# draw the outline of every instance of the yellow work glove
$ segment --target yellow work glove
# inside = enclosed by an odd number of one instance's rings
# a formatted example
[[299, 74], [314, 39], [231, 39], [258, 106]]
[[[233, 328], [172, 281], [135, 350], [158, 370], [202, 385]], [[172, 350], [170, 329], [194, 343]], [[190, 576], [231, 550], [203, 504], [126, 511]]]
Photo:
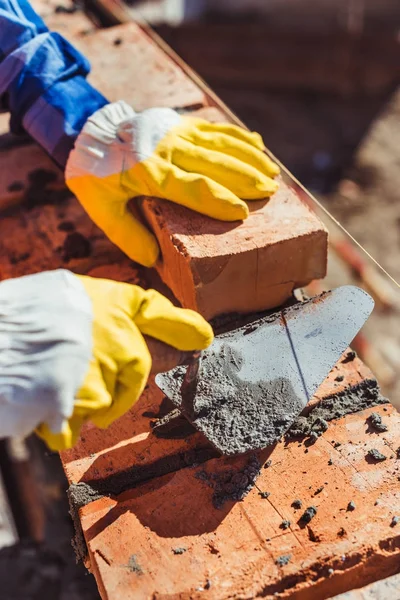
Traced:
[[67, 184], [95, 223], [132, 259], [148, 267], [154, 265], [160, 251], [155, 237], [129, 211], [127, 204], [132, 197], [151, 196], [167, 199], [218, 220], [233, 221], [245, 219], [250, 212], [244, 200], [259, 200], [270, 196], [278, 189], [278, 183], [273, 179], [279, 172], [279, 167], [266, 156], [262, 139], [257, 133], [252, 133], [231, 124], [213, 124], [199, 118], [180, 115], [170, 108], [152, 108], [138, 114], [125, 102], [121, 101], [102, 108], [89, 118], [78, 137], [67, 163], [65, 175]]
[[[0, 282], [0, 438], [18, 435], [26, 435], [35, 429], [52, 450], [60, 450], [72, 446], [76, 441], [83, 423], [90, 420], [103, 429], [127, 411], [139, 398], [145, 386], [152, 367], [152, 359], [144, 335], [151, 345], [163, 351], [172, 347], [183, 352], [205, 349], [212, 341], [213, 333], [210, 325], [196, 312], [176, 307], [158, 292], [123, 283], [75, 275], [68, 271], [58, 270]], [[157, 345], [151, 337], [165, 343]]]

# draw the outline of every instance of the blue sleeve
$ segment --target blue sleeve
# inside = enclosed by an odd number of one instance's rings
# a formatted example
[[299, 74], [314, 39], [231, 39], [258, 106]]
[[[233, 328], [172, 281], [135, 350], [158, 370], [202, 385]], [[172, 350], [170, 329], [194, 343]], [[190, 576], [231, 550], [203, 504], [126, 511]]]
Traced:
[[87, 119], [97, 110], [109, 102], [85, 80], [90, 70], [90, 65], [86, 58], [59, 34], [49, 31], [43, 21], [33, 10], [26, 0], [0, 0], [0, 109], [9, 110], [11, 114], [10, 127], [15, 134], [25, 131], [42, 146], [59, 165], [64, 167], [75, 140]]

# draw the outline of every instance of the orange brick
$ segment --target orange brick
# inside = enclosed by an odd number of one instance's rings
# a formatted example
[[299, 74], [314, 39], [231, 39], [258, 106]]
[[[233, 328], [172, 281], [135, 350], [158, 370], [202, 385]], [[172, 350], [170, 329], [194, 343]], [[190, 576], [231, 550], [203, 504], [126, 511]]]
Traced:
[[196, 106], [197, 107], [207, 104], [206, 94], [188, 78], [179, 66], [172, 61], [138, 25], [133, 22], [116, 27], [97, 31], [84, 35], [68, 35], [69, 40], [91, 61], [92, 71], [89, 80], [111, 101], [123, 99], [131, 104], [135, 110], [139, 111], [156, 106], [179, 108]]
[[[207, 440], [199, 433], [193, 434], [184, 439], [158, 439], [151, 432], [150, 421], [159, 414], [163, 395], [152, 380], [139, 401], [123, 416], [106, 430], [101, 430], [90, 424], [86, 425], [78, 442], [73, 449], [62, 452], [61, 457], [69, 483], [87, 482], [106, 479], [111, 475], [122, 473], [127, 470], [131, 470], [132, 476], [145, 478], [145, 469], [154, 471], [160, 461], [164, 461], [164, 469], [176, 470], [174, 457], [188, 452], [201, 451], [208, 447]], [[345, 389], [350, 385], [355, 385], [368, 377], [372, 377], [371, 372], [357, 359], [352, 362], [343, 364], [339, 362], [311, 400], [304, 413], [309, 412], [310, 408], [319, 403], [322, 398]], [[340, 373], [344, 378], [342, 382], [336, 382], [335, 378]], [[167, 465], [169, 459], [172, 467]]]
[[[91, 424], [85, 426], [79, 441], [72, 449], [62, 452], [62, 460], [67, 477], [70, 483], [86, 482], [104, 479], [127, 470], [131, 470], [132, 484], [136, 478], [145, 479], [162, 461], [164, 471], [174, 470], [183, 466], [175, 457], [195, 450], [200, 451], [204, 448], [209, 448], [205, 439], [199, 432], [184, 439], [159, 439], [152, 434], [150, 423], [159, 413], [161, 400], [163, 396], [152, 381], [136, 405], [122, 417], [105, 430], [101, 430]], [[171, 467], [167, 466], [170, 460]]]
[[268, 202], [253, 202], [249, 204], [251, 212], [249, 218], [241, 223], [226, 223], [214, 220], [195, 213], [183, 207], [153, 199], [146, 200], [143, 207], [145, 215], [158, 238], [162, 253], [162, 264], [157, 267], [161, 276], [183, 306], [197, 310], [208, 319], [222, 313], [237, 312], [245, 313], [279, 306], [290, 296], [294, 288], [325, 276], [327, 256], [327, 231], [320, 221], [282, 181], [280, 189]]
[[[212, 599], [275, 597], [297, 600], [320, 600], [395, 573], [398, 569], [400, 550], [399, 532], [391, 524], [393, 515], [400, 514], [399, 461], [395, 456], [392, 440], [400, 437], [400, 417], [391, 406], [372, 409], [380, 413], [389, 427], [390, 434], [367, 434], [366, 419], [372, 410], [352, 415], [333, 423], [325, 434], [309, 449], [297, 442], [277, 444], [268, 457], [273, 465], [263, 470], [257, 482], [258, 489], [271, 492], [268, 500], [261, 499], [255, 487], [242, 502], [228, 503], [219, 511], [212, 506], [212, 489], [196, 477], [197, 471], [220, 472], [239, 462], [225, 459], [212, 460], [200, 467], [185, 469], [150, 481], [115, 498], [103, 498], [81, 509], [81, 522], [89, 548], [91, 567], [99, 584], [103, 599], [195, 599], [204, 597]], [[304, 508], [314, 504], [318, 512], [308, 526], [298, 523], [302, 510], [295, 511], [290, 504], [297, 498], [302, 500]], [[365, 458], [367, 450], [376, 447], [384, 449], [388, 459], [380, 464], [369, 464]], [[281, 555], [292, 555], [287, 565], [280, 566], [275, 563]], [[283, 531], [279, 526], [284, 518], [291, 521], [290, 529]], [[173, 548], [186, 548], [184, 554], [174, 555]], [[347, 511], [349, 501], [355, 502], [355, 511]], [[332, 444], [332, 439], [342, 444], [337, 449]]]

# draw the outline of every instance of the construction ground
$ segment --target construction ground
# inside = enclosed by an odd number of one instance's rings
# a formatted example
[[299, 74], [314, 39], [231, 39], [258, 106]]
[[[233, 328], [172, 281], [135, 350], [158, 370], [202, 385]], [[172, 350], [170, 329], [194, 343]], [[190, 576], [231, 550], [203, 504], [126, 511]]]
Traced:
[[[261, 472], [254, 487], [242, 502], [227, 501], [219, 510], [212, 505], [216, 479], [253, 468], [246, 456], [234, 460], [213, 457], [199, 433], [157, 438], [148, 434], [150, 423], [166, 411], [161, 395], [152, 382], [137, 406], [104, 433], [88, 425], [75, 449], [58, 455], [49, 453], [37, 440], [15, 440], [3, 450], [2, 469], [6, 489], [16, 491], [10, 502], [16, 527], [8, 527], [7, 502], [3, 502], [0, 572], [1, 599], [16, 600], [156, 599], [161, 600], [278, 598], [296, 600], [323, 600], [337, 596], [342, 600], [400, 599], [400, 417], [377, 390], [374, 374], [385, 396], [399, 398], [400, 348], [399, 301], [395, 284], [352, 244], [292, 180], [292, 189], [316, 210], [331, 233], [328, 278], [310, 283], [308, 293], [351, 282], [366, 288], [376, 299], [377, 310], [354, 345], [360, 358], [345, 355], [313, 398], [308, 411], [321, 410], [330, 427], [315, 440], [308, 431], [256, 454]], [[157, 27], [160, 34], [248, 127], [261, 132], [269, 149], [398, 282], [400, 278], [400, 168], [399, 13], [389, 1], [378, 11], [368, 12], [363, 25], [325, 28], [322, 33], [296, 22], [285, 32], [279, 11], [274, 22], [223, 20]], [[160, 285], [157, 274], [146, 275], [109, 243], [65, 189], [62, 175], [35, 145], [7, 134], [8, 115], [0, 115], [1, 279], [60, 266], [82, 273], [147, 285]], [[36, 0], [32, 3], [50, 25], [78, 45], [93, 63], [93, 82], [112, 100], [123, 98], [139, 109], [160, 105], [200, 111], [208, 118], [231, 118], [196, 78], [192, 79], [140, 26], [127, 22], [131, 15], [116, 2], [105, 2], [93, 22], [96, 1], [89, 4], [91, 19], [67, 1]], [[368, 425], [372, 412], [380, 415], [388, 430], [379, 432]], [[347, 413], [333, 414], [344, 397], [356, 398]], [[155, 221], [159, 218], [150, 199], [144, 209]], [[301, 515], [313, 505], [317, 512], [307, 523]], [[70, 540], [72, 535], [81, 561], [77, 566]], [[73, 507], [75, 526], [70, 517], [67, 490]], [[114, 24], [118, 29], [100, 29], [100, 24]], [[298, 281], [309, 284], [309, 272]], [[374, 450], [386, 457], [375, 461]], [[195, 302], [203, 301], [195, 289]], [[142, 56], [140, 68], [134, 54]]]

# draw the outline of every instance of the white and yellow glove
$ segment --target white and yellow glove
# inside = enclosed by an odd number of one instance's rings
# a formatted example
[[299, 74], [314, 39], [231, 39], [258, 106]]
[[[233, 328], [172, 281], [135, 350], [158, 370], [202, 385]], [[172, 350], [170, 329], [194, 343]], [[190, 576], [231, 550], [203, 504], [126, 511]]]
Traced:
[[199, 118], [180, 115], [170, 108], [154, 108], [137, 113], [124, 101], [105, 106], [90, 117], [78, 137], [66, 167], [66, 182], [94, 222], [132, 259], [146, 266], [154, 266], [160, 251], [155, 237], [129, 211], [127, 204], [131, 198], [139, 196], [152, 196], [166, 199], [218, 220], [233, 221], [245, 219], [250, 212], [244, 200], [259, 200], [270, 196], [278, 189], [278, 183], [273, 179], [279, 172], [279, 167], [266, 156], [262, 139], [257, 133], [252, 133], [230, 124], [213, 124]]
[[[152, 358], [144, 336], [149, 336], [183, 352], [205, 349], [214, 337], [210, 325], [194, 311], [174, 307], [169, 300], [154, 290], [147, 290], [127, 284], [75, 275], [68, 271], [57, 270], [0, 282], [0, 438], [12, 436], [25, 436], [35, 429], [53, 451], [67, 448], [75, 444], [84, 421], [90, 420], [100, 427], [105, 428], [129, 409], [140, 397], [152, 368]], [[157, 350], [165, 345], [155, 343]]]

